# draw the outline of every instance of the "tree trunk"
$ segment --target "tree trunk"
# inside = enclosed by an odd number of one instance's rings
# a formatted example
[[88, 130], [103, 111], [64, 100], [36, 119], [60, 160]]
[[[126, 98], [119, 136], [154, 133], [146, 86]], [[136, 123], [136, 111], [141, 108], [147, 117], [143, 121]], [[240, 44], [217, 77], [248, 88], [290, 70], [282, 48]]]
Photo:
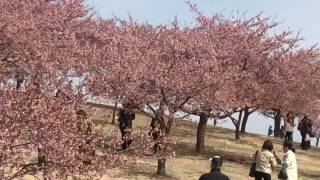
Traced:
[[316, 145], [318, 148], [319, 144], [319, 141], [320, 137], [317, 137]]
[[197, 153], [204, 153], [205, 136], [205, 132], [208, 119], [205, 115], [201, 114], [200, 116], [200, 120], [198, 124], [197, 133], [196, 150]]
[[214, 118], [214, 126], [218, 125], [217, 124], [217, 120], [218, 119]]
[[238, 125], [236, 126], [235, 135], [235, 139], [238, 140], [240, 139], [240, 133], [239, 129], [240, 129]]
[[166, 163], [166, 159], [164, 158], [159, 158], [158, 161], [157, 175], [161, 176], [165, 176], [166, 174], [166, 165], [165, 167]]
[[280, 135], [281, 118], [281, 110], [277, 109], [275, 111], [276, 114], [275, 115], [274, 131], [274, 135], [275, 137], [279, 137]]
[[241, 126], [241, 132], [244, 133], [246, 132], [246, 125], [248, 120], [249, 114], [250, 116], [249, 108], [246, 107], [244, 110], [244, 115]]
[[237, 121], [235, 125], [236, 129], [235, 130], [235, 139], [238, 140], [240, 139], [240, 133], [239, 129], [240, 131], [240, 126], [242, 119], [242, 115], [243, 111], [242, 110], [239, 112], [239, 116]]
[[116, 99], [115, 101], [115, 105], [113, 109], [112, 122], [112, 124], [115, 124], [115, 120], [118, 103], [118, 100]]

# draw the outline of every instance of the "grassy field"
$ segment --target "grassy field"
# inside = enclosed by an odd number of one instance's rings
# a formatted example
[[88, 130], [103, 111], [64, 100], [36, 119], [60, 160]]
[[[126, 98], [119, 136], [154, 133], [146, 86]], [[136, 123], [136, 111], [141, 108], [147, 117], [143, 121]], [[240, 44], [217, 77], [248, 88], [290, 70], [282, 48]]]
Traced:
[[[262, 143], [269, 137], [251, 134], [242, 135], [240, 141], [234, 141], [234, 131], [208, 125], [206, 132], [205, 146], [206, 152], [201, 155], [195, 154], [196, 130], [197, 124], [181, 120], [176, 122], [173, 128], [173, 135], [176, 139], [175, 149], [176, 157], [167, 160], [167, 177], [159, 177], [155, 175], [157, 167], [157, 161], [156, 157], [149, 156], [141, 159], [134, 165], [120, 168], [108, 169], [102, 179], [105, 180], [115, 179], [119, 180], [130, 179], [145, 180], [143, 179], [182, 180], [193, 180], [198, 179], [200, 175], [209, 171], [210, 167], [208, 159], [216, 155], [223, 156], [225, 160], [222, 171], [229, 176], [231, 180], [248, 180], [253, 179], [248, 176], [249, 170], [249, 164], [251, 161], [251, 157], [255, 150], [260, 149]], [[297, 156], [299, 176], [299, 180], [320, 180], [320, 148], [314, 148], [308, 151], [297, 150]], [[112, 110], [103, 106], [97, 106], [93, 112], [88, 114], [94, 123], [100, 126], [104, 124], [104, 130], [118, 130], [117, 125], [111, 125]], [[137, 113], [133, 128], [135, 132], [146, 130], [150, 122], [150, 117]], [[280, 158], [283, 154], [282, 151], [281, 140], [273, 138], [271, 138], [275, 144], [275, 149]], [[273, 179], [277, 179], [277, 172], [273, 172]], [[24, 179], [28, 180], [35, 179], [27, 175]]]
[[[175, 145], [176, 157], [171, 159], [167, 160], [167, 169], [168, 177], [158, 177], [154, 175], [157, 167], [157, 160], [153, 157], [148, 157], [140, 160], [136, 165], [124, 168], [108, 170], [102, 179], [184, 179], [198, 179], [200, 175], [209, 171], [210, 166], [208, 159], [213, 156], [218, 155], [223, 156], [225, 160], [223, 168], [223, 172], [232, 179], [237, 180], [246, 180], [251, 178], [248, 176], [249, 170], [249, 164], [253, 153], [262, 146], [262, 142], [269, 137], [251, 134], [242, 135], [240, 141], [234, 141], [234, 132], [229, 130], [212, 126], [208, 126], [206, 132], [206, 152], [202, 155], [195, 154], [196, 130], [197, 124], [192, 122], [178, 121], [174, 127], [173, 134], [178, 143]], [[320, 148], [314, 148], [308, 151], [297, 150], [297, 156], [299, 176], [299, 180], [311, 180], [320, 179]], [[112, 111], [101, 106], [96, 109], [94, 114], [91, 114], [91, 119], [98, 124], [107, 120], [110, 124]], [[134, 131], [144, 130], [150, 124], [150, 118], [142, 114], [137, 114], [134, 124]], [[280, 158], [283, 154], [282, 151], [281, 140], [275, 138], [271, 138], [275, 144], [275, 149]], [[117, 126], [107, 124], [105, 128], [117, 130]], [[277, 171], [273, 175], [273, 179], [277, 179]]]

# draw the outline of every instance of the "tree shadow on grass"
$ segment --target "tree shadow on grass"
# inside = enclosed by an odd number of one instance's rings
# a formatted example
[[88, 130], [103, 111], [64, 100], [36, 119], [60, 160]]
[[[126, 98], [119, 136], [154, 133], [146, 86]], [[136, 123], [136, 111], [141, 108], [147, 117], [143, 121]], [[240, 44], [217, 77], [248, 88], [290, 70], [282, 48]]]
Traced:
[[223, 148], [219, 148], [211, 146], [206, 146], [206, 148], [205, 153], [201, 154], [196, 153], [195, 151], [194, 144], [178, 143], [175, 145], [176, 154], [179, 156], [201, 156], [206, 159], [208, 159], [214, 156], [219, 156], [223, 157], [223, 159], [231, 162], [235, 162], [241, 164], [250, 164], [252, 160], [250, 156], [238, 153], [237, 152], [228, 150]]
[[152, 179], [169, 180], [176, 180], [180, 179], [169, 175], [165, 176], [159, 176], [155, 173], [157, 168], [155, 165], [149, 164], [134, 164], [136, 165], [132, 165], [121, 168], [121, 170], [122, 170], [120, 174], [112, 175], [113, 178], [134, 177], [134, 179]]

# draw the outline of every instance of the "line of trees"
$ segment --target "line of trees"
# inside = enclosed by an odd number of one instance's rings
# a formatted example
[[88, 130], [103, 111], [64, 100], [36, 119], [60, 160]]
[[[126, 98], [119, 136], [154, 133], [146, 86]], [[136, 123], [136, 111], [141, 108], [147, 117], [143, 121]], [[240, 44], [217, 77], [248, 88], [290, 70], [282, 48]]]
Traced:
[[[60, 176], [66, 176], [72, 173], [85, 173], [92, 170], [115, 166], [122, 162], [120, 154], [116, 148], [122, 141], [116, 136], [110, 135], [105, 153], [99, 157], [93, 154], [98, 149], [97, 142], [102, 139], [101, 131], [90, 133], [80, 133], [76, 130], [83, 117], [77, 115], [77, 108], [87, 95], [119, 101], [130, 98], [140, 109], [147, 108], [160, 119], [161, 138], [162, 146], [158, 162], [158, 175], [165, 175], [166, 157], [170, 152], [172, 128], [175, 124], [175, 114], [180, 111], [200, 115], [200, 121], [198, 127], [196, 150], [200, 153], [204, 152], [204, 140], [206, 123], [209, 117], [218, 119], [230, 117], [236, 128], [235, 137], [240, 139], [239, 132], [244, 132], [248, 117], [255, 111], [274, 111], [279, 117], [280, 112], [293, 111], [301, 115], [306, 114], [315, 118], [319, 112], [319, 63], [317, 59], [319, 51], [316, 47], [304, 48], [299, 47], [300, 38], [289, 31], [273, 33], [273, 29], [279, 24], [261, 15], [248, 18], [241, 17], [226, 18], [219, 14], [210, 17], [204, 16], [194, 5], [189, 4], [196, 17], [194, 26], [181, 26], [176, 18], [170, 25], [154, 26], [146, 23], [140, 24], [131, 19], [127, 20], [94, 18], [94, 13], [84, 5], [83, 0], [45, 0], [31, 1], [5, 0], [0, 2], [0, 151], [0, 167], [12, 165], [19, 170], [14, 176], [41, 171], [43, 166], [33, 163], [25, 164], [21, 163], [26, 156], [31, 153], [45, 154], [47, 171], [55, 172]], [[71, 85], [71, 77], [85, 77], [83, 82], [78, 88]], [[239, 113], [239, 118], [234, 118], [233, 113]]]

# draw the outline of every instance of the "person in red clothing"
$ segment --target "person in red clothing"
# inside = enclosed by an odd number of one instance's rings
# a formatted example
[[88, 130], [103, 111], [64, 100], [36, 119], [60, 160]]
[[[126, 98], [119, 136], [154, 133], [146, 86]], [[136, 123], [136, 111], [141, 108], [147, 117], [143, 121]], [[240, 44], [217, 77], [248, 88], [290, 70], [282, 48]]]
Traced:
[[211, 169], [210, 173], [203, 174], [199, 179], [200, 180], [230, 180], [228, 176], [227, 176], [222, 173], [221, 174], [221, 169], [223, 161], [221, 157], [217, 156], [214, 156], [211, 160]]

